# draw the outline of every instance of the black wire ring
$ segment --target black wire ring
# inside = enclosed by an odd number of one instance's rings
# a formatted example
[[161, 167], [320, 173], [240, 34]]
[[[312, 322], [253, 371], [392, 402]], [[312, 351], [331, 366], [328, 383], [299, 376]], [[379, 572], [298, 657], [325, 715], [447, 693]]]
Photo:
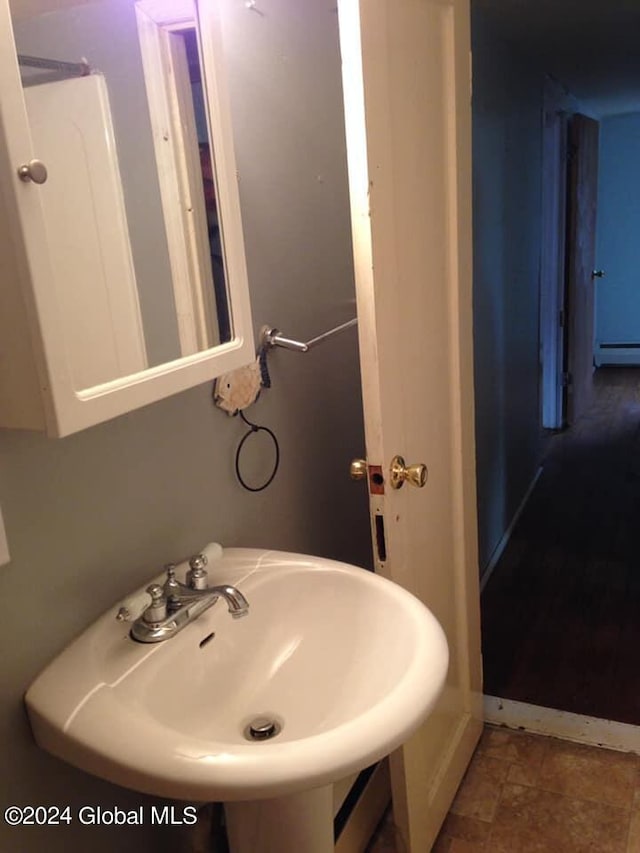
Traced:
[[[235, 459], [235, 470], [237, 478], [241, 485], [247, 490], [254, 492], [258, 492], [267, 488], [273, 480], [279, 467], [280, 455], [279, 445], [276, 437], [273, 431], [267, 427], [254, 424], [247, 419], [242, 411], [239, 411], [240, 418], [251, 428], [242, 438], [237, 449]], [[241, 476], [239, 464], [241, 451], [246, 440], [253, 434], [264, 430], [271, 438], [274, 444], [275, 450], [275, 462], [273, 470], [271, 474], [264, 484], [258, 487], [249, 486]]]

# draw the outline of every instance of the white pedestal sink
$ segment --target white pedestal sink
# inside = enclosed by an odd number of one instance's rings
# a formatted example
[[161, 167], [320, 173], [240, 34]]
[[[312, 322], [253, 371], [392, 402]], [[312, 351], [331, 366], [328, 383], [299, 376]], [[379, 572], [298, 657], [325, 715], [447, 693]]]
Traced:
[[[231, 583], [249, 600], [249, 615], [233, 621], [221, 600], [173, 638], [157, 644], [141, 644], [128, 637], [129, 624], [115, 621], [116, 606], [105, 614], [55, 659], [30, 687], [25, 699], [36, 741], [44, 749], [86, 771], [117, 784], [162, 797], [208, 802], [225, 801], [233, 853], [324, 853], [333, 849], [331, 783], [378, 761], [405, 741], [427, 716], [442, 689], [448, 665], [447, 643], [439, 624], [427, 608], [404, 589], [365, 570], [322, 558], [253, 549], [226, 549], [222, 558], [209, 567], [211, 584]], [[248, 734], [248, 726], [259, 717], [276, 724], [273, 736], [257, 741]]]
[[254, 851], [261, 853], [331, 853], [334, 849], [333, 818], [333, 785], [326, 785], [311, 791], [304, 791], [275, 798], [256, 800], [248, 802], [232, 802], [224, 804], [230, 850], [234, 853], [250, 853]]

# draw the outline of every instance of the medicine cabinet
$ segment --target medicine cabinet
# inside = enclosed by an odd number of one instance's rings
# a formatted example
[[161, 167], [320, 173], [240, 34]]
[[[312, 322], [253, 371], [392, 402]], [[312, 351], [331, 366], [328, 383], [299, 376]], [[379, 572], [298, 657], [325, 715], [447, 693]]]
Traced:
[[0, 0], [0, 426], [43, 430], [54, 437], [69, 434], [200, 384], [254, 359], [254, 345], [218, 3], [203, 0]]

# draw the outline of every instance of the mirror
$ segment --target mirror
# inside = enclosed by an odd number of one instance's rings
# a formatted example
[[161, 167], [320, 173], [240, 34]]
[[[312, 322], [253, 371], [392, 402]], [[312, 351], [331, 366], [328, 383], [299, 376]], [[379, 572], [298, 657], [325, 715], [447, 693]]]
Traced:
[[73, 390], [81, 392], [191, 356], [224, 347], [238, 336], [232, 296], [237, 275], [246, 277], [239, 216], [228, 215], [228, 175], [220, 165], [217, 120], [211, 109], [216, 97], [204, 60], [211, 45], [202, 45], [195, 3], [187, 0], [11, 0], [17, 54], [34, 151], [48, 169], [47, 181], [39, 187], [66, 355]]

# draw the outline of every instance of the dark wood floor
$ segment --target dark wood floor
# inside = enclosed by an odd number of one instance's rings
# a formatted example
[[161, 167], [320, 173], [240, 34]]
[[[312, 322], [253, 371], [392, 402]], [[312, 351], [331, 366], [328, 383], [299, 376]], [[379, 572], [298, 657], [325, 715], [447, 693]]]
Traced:
[[640, 725], [640, 368], [603, 368], [596, 371], [594, 405], [571, 429], [552, 437], [540, 479], [483, 594], [482, 613], [485, 693], [563, 710]]

